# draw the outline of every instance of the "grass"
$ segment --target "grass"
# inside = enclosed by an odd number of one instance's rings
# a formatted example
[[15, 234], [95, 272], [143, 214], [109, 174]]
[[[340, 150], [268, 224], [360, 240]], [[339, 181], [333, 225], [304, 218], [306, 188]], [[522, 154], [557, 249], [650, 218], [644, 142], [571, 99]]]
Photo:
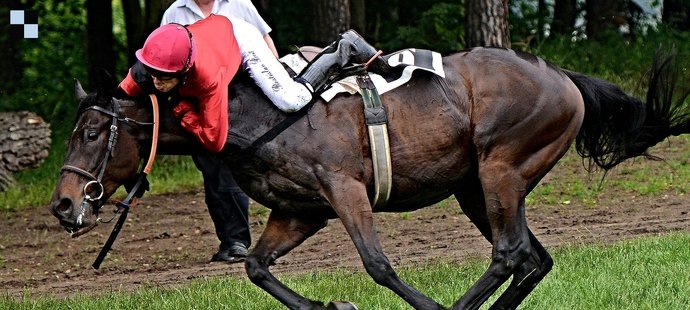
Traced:
[[587, 172], [581, 159], [572, 148], [568, 152], [527, 198], [527, 205], [553, 205], [577, 203], [592, 207], [596, 206], [601, 199], [613, 199], [620, 198], [621, 194], [628, 197], [653, 197], [667, 194], [678, 195], [683, 195], [688, 193], [687, 181], [690, 177], [690, 136], [685, 135], [678, 137], [672, 137], [649, 150], [650, 154], [660, 157], [662, 161], [656, 161], [643, 158], [637, 158], [624, 162], [608, 172], [598, 171]]
[[[690, 249], [690, 233], [671, 233], [664, 235], [641, 238], [617, 243], [613, 245], [571, 245], [552, 251], [555, 262], [555, 268], [523, 303], [520, 309], [685, 309], [690, 302]], [[5, 309], [214, 309], [282, 309], [281, 305], [245, 278], [225, 277], [197, 280], [190, 285], [164, 289], [153, 287], [148, 287], [132, 293], [119, 292], [117, 288], [111, 293], [100, 296], [81, 295], [66, 299], [46, 298], [34, 299], [29, 295], [16, 299], [6, 296], [0, 298], [0, 308]], [[390, 291], [375, 284], [368, 275], [361, 271], [340, 270], [333, 272], [313, 272], [301, 275], [278, 275], [289, 287], [311, 299], [323, 301], [346, 300], [354, 302], [362, 309], [411, 309], [404, 301]], [[399, 275], [407, 282], [443, 305], [451, 306], [485, 270], [487, 262], [475, 260], [464, 264], [440, 261], [398, 268]], [[487, 304], [495, 301], [496, 293]]]

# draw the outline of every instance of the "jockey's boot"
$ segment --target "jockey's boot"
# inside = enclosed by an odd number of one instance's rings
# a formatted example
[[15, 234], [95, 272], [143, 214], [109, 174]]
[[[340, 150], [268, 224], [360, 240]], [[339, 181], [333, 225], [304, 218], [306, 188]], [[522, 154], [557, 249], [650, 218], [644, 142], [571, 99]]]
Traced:
[[[358, 33], [353, 30], [349, 30], [339, 35], [339, 40], [337, 40], [327, 47], [319, 54], [313, 60], [294, 80], [303, 84], [313, 93], [320, 93], [327, 84], [330, 78], [347, 64], [352, 63], [362, 64], [367, 62], [376, 55], [377, 50], [363, 39]], [[369, 66], [372, 72], [383, 74], [387, 72], [390, 68], [384, 59], [378, 55]]]

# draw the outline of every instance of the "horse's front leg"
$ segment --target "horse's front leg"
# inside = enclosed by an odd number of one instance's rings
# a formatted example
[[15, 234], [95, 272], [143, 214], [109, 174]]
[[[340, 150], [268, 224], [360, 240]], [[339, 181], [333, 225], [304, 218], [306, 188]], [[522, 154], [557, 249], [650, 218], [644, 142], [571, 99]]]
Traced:
[[408, 285], [399, 278], [383, 251], [374, 226], [373, 214], [364, 184], [344, 176], [329, 176], [328, 188], [324, 189], [328, 198], [354, 243], [362, 260], [366, 270], [376, 283], [390, 289], [416, 309], [432, 310], [442, 308], [439, 304]]
[[270, 214], [264, 231], [247, 258], [245, 264], [247, 274], [252, 282], [263, 289], [290, 309], [325, 309], [322, 303], [310, 300], [298, 294], [286, 286], [273, 276], [268, 267], [278, 258], [284, 255], [321, 229], [327, 225], [327, 219], [313, 214], [301, 217], [274, 210]]

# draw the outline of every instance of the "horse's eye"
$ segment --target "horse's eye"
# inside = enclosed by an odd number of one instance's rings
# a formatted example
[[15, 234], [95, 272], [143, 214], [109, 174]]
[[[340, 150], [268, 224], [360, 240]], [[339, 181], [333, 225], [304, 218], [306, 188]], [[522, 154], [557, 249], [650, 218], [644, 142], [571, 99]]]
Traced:
[[92, 130], [87, 130], [86, 135], [86, 140], [89, 141], [95, 141], [98, 137], [98, 133], [96, 131]]

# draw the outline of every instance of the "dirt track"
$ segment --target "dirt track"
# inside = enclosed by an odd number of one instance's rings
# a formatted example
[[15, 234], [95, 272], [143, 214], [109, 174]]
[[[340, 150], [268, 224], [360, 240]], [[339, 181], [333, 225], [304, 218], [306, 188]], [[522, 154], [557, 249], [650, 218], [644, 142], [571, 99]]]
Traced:
[[[97, 272], [90, 267], [113, 226], [103, 224], [89, 234], [73, 240], [43, 208], [11, 215], [3, 219], [1, 248], [4, 265], [0, 270], [0, 288], [14, 296], [28, 291], [35, 297], [50, 295], [65, 297], [78, 292], [101, 293], [115, 289], [132, 290], [143, 285], [174, 285], [186, 283], [195, 278], [229, 275], [244, 276], [242, 264], [209, 263], [209, 259], [217, 244], [210, 219], [203, 205], [201, 194], [149, 197], [133, 213], [111, 253]], [[684, 196], [670, 197], [654, 202], [649, 199], [622, 200], [620, 205], [591, 209], [575, 206], [529, 208], [528, 215], [530, 225], [537, 236], [549, 249], [567, 243], [611, 242], [622, 239], [677, 230], [690, 231], [690, 201]], [[455, 202], [443, 206], [437, 206], [405, 214], [380, 214], [377, 218], [377, 226], [388, 257], [396, 266], [440, 258], [460, 261], [470, 256], [488, 257], [491, 248], [466, 218], [458, 212]], [[342, 267], [362, 270], [360, 261], [340, 222], [335, 219], [323, 230], [292, 252], [279, 260], [272, 270], [283, 273]], [[261, 232], [261, 224], [258, 216], [252, 220], [254, 238]]]
[[[176, 195], [148, 196], [132, 212], [117, 242], [99, 271], [92, 270], [91, 265], [112, 228], [112, 224], [101, 225], [91, 232], [77, 239], [71, 239], [44, 206], [4, 215], [0, 229], [0, 289], [16, 296], [29, 292], [33, 298], [49, 295], [64, 297], [79, 293], [95, 294], [117, 290], [132, 291], [143, 285], [166, 286], [184, 284], [196, 278], [223, 276], [244, 276], [243, 264], [209, 263], [210, 258], [218, 244], [211, 221], [204, 206], [202, 192]], [[608, 191], [598, 197], [597, 208], [588, 208], [575, 199], [568, 204], [545, 205], [541, 202], [527, 208], [527, 215], [530, 227], [547, 248], [552, 249], [561, 245], [597, 242], [608, 243], [622, 239], [680, 230], [690, 232], [690, 195], [669, 193], [650, 197], [635, 197], [627, 191]], [[379, 214], [375, 217], [379, 235], [389, 259], [397, 266], [436, 259], [460, 261], [472, 256], [489, 257], [490, 246], [461, 212], [454, 201], [435, 206], [406, 214]], [[352, 244], [338, 220], [331, 220], [328, 226], [285, 257], [280, 258], [272, 270], [278, 273], [292, 273], [339, 268], [363, 269]], [[259, 237], [266, 216], [263, 207], [253, 205], [252, 238]], [[580, 163], [555, 169], [544, 182], [551, 182], [559, 176], [581, 170]], [[679, 145], [675, 144], [662, 151], [677, 150]], [[688, 148], [688, 142], [681, 142], [680, 149]], [[613, 173], [606, 178], [626, 177]], [[667, 158], [671, 160], [688, 160], [677, 158]]]

